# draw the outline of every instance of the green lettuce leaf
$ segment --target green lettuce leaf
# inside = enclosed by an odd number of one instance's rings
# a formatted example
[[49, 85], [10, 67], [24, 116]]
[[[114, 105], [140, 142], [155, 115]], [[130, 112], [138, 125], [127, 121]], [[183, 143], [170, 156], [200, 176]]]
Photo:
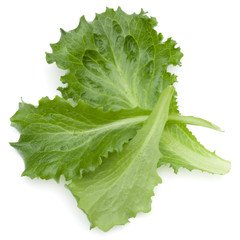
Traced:
[[110, 156], [103, 163], [95, 172], [86, 174], [83, 178], [75, 179], [68, 186], [78, 202], [78, 206], [86, 213], [93, 227], [97, 227], [106, 232], [115, 225], [121, 225], [126, 223], [130, 217], [135, 217], [138, 212], [149, 212], [151, 209], [151, 198], [154, 194], [152, 189], [158, 184], [162, 182], [157, 173], [157, 164], [160, 157], [159, 142], [166, 122], [168, 118], [169, 107], [173, 92], [173, 87], [168, 87], [162, 93], [154, 109], [142, 128], [138, 131], [136, 135], [129, 143], [125, 145], [120, 153], [115, 153]]
[[105, 13], [97, 14], [95, 18], [92, 22], [87, 22], [84, 16], [80, 19], [78, 27], [72, 31], [66, 32], [61, 29], [61, 38], [59, 42], [51, 45], [53, 53], [46, 53], [46, 58], [48, 63], [56, 62], [57, 66], [62, 69], [68, 70], [67, 74], [60, 79], [68, 86], [59, 89], [65, 99], [72, 98], [77, 102], [79, 99], [83, 99], [93, 106], [102, 107], [106, 110], [112, 109], [114, 110], [139, 107], [143, 109], [153, 109], [160, 94], [166, 86], [171, 85], [176, 81], [176, 76], [167, 72], [167, 67], [171, 64], [176, 65], [180, 65], [180, 60], [183, 55], [180, 50], [180, 48], [176, 48], [176, 42], [169, 38], [164, 42], [161, 40], [164, 38], [153, 29], [157, 24], [156, 18], [149, 18], [143, 10], [139, 14], [135, 14], [128, 15], [119, 8], [115, 11], [112, 9], [107, 8]]
[[37, 108], [30, 104], [20, 103], [19, 109], [11, 119], [12, 125], [20, 131], [21, 135], [19, 141], [10, 144], [18, 150], [24, 159], [26, 168], [22, 175], [33, 178], [38, 177], [45, 179], [55, 178], [57, 181], [62, 174], [68, 180], [80, 175], [81, 171], [92, 171], [102, 162], [101, 157], [107, 157], [109, 151], [121, 151], [122, 145], [128, 141], [136, 134], [136, 130], [140, 127], [147, 116], [143, 116], [144, 111], [137, 109], [114, 112], [105, 112], [87, 105], [80, 101], [74, 108], [69, 102], [57, 96], [53, 101], [46, 98], [41, 99]]
[[195, 137], [187, 128], [184, 124], [171, 124], [170, 120], [165, 126], [161, 139], [159, 147], [162, 155], [158, 164], [159, 166], [164, 165], [169, 165], [173, 168], [175, 173], [177, 173], [180, 166], [189, 170], [198, 169], [198, 170], [215, 174], [225, 174], [229, 172], [231, 167], [231, 163], [221, 158], [214, 153], [216, 152], [211, 152], [199, 143]]

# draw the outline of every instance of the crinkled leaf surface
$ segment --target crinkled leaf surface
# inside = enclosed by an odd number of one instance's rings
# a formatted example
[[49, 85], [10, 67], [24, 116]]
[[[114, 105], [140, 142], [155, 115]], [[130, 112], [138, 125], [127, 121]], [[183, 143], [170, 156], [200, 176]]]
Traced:
[[108, 152], [115, 150], [120, 152], [122, 145], [134, 136], [137, 130], [147, 117], [141, 114], [147, 113], [139, 109], [127, 110], [121, 110], [117, 112], [105, 112], [87, 105], [80, 101], [74, 108], [69, 102], [57, 96], [54, 100], [50, 100], [46, 97], [39, 101], [39, 106], [35, 108], [32, 104], [20, 103], [19, 109], [11, 119], [12, 125], [20, 131], [21, 134], [19, 142], [10, 144], [20, 152], [24, 159], [26, 168], [23, 174], [32, 178], [39, 177], [46, 179], [52, 178], [59, 179], [60, 175], [64, 175], [67, 180], [79, 176], [82, 170], [91, 171], [95, 169], [101, 162], [101, 156], [107, 156]]
[[59, 88], [65, 98], [72, 98], [77, 102], [81, 97], [94, 106], [102, 106], [106, 109], [113, 109], [132, 108], [139, 107], [143, 109], [152, 109], [157, 101], [159, 95], [166, 86], [171, 85], [176, 81], [176, 76], [167, 72], [167, 67], [171, 64], [176, 65], [180, 65], [180, 60], [183, 55], [180, 50], [180, 48], [176, 48], [176, 42], [170, 39], [164, 42], [162, 40], [162, 35], [157, 33], [153, 28], [157, 23], [156, 18], [149, 18], [142, 10], [140, 14], [135, 14], [128, 15], [119, 8], [115, 11], [112, 9], [107, 8], [105, 13], [97, 14], [95, 18], [92, 22], [87, 22], [83, 15], [77, 28], [68, 32], [61, 30], [61, 38], [59, 42], [51, 45], [53, 52], [46, 55], [48, 63], [56, 62], [57, 66], [62, 69], [69, 70], [67, 74], [61, 78], [63, 83], [67, 83], [67, 87]]
[[138, 212], [149, 212], [151, 208], [151, 197], [153, 194], [153, 189], [161, 180], [157, 173], [157, 164], [160, 156], [159, 145], [159, 141], [166, 122], [168, 118], [169, 107], [173, 91], [173, 87], [168, 87], [162, 93], [153, 111], [141, 129], [137, 133], [137, 134], [129, 143], [125, 145], [120, 153], [114, 153], [105, 160], [102, 165], [93, 172], [85, 175], [83, 178], [73, 180], [68, 187], [76, 198], [79, 206], [87, 215], [93, 227], [98, 226], [102, 231], [107, 231], [115, 225], [125, 224], [130, 217], [135, 217]]

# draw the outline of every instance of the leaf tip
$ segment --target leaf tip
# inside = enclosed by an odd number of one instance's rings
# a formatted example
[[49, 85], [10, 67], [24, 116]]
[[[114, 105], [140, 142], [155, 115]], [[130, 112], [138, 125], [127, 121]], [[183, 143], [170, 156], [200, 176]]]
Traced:
[[15, 148], [16, 144], [16, 142], [9, 142], [9, 145]]
[[66, 35], [67, 32], [62, 28], [60, 28], [61, 38], [65, 35]]
[[[54, 61], [52, 57], [52, 53], [45, 52], [45, 58], [48, 64], [52, 64]], [[51, 44], [50, 45], [52, 48]]]

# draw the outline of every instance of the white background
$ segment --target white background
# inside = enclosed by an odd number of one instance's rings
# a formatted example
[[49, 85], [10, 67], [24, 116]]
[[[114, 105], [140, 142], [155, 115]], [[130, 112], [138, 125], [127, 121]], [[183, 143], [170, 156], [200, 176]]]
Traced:
[[[128, 239], [199, 240], [225, 239], [240, 240], [240, 161], [239, 157], [240, 141], [239, 93], [240, 37], [240, 18], [238, 1], [228, 0], [224, 1], [204, 0], [199, 1], [173, 0], [158, 1], [104, 0], [69, 1], [57, 0], [28, 1], [24, 0], [9, 0], [0, 2], [0, 50], [1, 86], [0, 148], [1, 152], [0, 173], [0, 239], [6, 240], [19, 239], [29, 240], [52, 239], [82, 239], [87, 240], [102, 239], [113, 240]], [[59, 78], [63, 71], [58, 70], [54, 64], [48, 65], [45, 60], [45, 52], [51, 51], [49, 44], [59, 41], [61, 27], [67, 31], [77, 27], [80, 16], [85, 15], [89, 22], [94, 18], [94, 14], [104, 12], [106, 6], [113, 7], [121, 6], [127, 13], [138, 12], [142, 8], [157, 19], [159, 23], [157, 30], [162, 32], [165, 38], [172, 37], [177, 41], [183, 52], [182, 67], [173, 70], [179, 75], [177, 89], [179, 96], [179, 104], [182, 114], [201, 117], [220, 125], [226, 132], [222, 133], [198, 127], [190, 127], [202, 144], [222, 157], [232, 162], [232, 170], [225, 176], [212, 175], [198, 171], [190, 172], [182, 168], [176, 176], [168, 167], [159, 168], [159, 173], [164, 183], [156, 187], [151, 212], [147, 214], [138, 214], [135, 219], [130, 219], [130, 224], [115, 227], [106, 234], [97, 229], [89, 230], [89, 223], [85, 215], [77, 207], [75, 200], [64, 186], [64, 180], [59, 184], [53, 181], [33, 180], [21, 176], [24, 166], [22, 159], [7, 142], [18, 140], [19, 135], [15, 129], [11, 127], [9, 118], [16, 112], [21, 96], [26, 103], [37, 104], [40, 98], [46, 96], [53, 98], [57, 93], [56, 88], [60, 85]]]

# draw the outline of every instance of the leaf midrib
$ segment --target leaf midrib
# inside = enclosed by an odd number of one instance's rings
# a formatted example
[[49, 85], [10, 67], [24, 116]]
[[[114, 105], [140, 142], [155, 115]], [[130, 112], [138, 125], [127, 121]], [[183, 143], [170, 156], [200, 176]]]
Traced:
[[[61, 134], [79, 135], [90, 134], [88, 133], [99, 132], [103, 132], [108, 130], [115, 129], [119, 128], [125, 125], [131, 125], [137, 123], [144, 122], [148, 117], [148, 115], [143, 115], [141, 116], [140, 116], [132, 118], [128, 118], [119, 120], [112, 123], [105, 124], [95, 128], [91, 128], [93, 127], [89, 125], [90, 130], [83, 130], [69, 131], [59, 125], [45, 122], [39, 123], [36, 123], [38, 124], [44, 124], [56, 126], [62, 129], [64, 130], [54, 133], [50, 132], [46, 134], [56, 135]], [[35, 131], [34, 135], [38, 135], [36, 134], [42, 135], [47, 133], [45, 132], [43, 133], [36, 133]], [[34, 124], [36, 124], [35, 122], [27, 126], [29, 127]], [[22, 133], [25, 135], [29, 135], [25, 133], [26, 134]]]

